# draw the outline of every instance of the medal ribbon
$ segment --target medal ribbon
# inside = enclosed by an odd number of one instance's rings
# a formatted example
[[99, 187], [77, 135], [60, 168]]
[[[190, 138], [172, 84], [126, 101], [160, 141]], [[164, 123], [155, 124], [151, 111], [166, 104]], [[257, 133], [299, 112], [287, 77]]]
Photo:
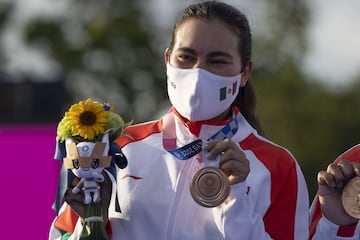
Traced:
[[[203, 139], [198, 139], [194, 141], [179, 148], [176, 148], [176, 132], [174, 114], [169, 112], [163, 119], [163, 146], [166, 150], [177, 158], [181, 160], [187, 160], [191, 158], [202, 151]], [[235, 114], [233, 112], [230, 122], [217, 132], [209, 138], [208, 137], [207, 141], [216, 140], [223, 140], [227, 138], [231, 139], [236, 133], [239, 127], [239, 125]]]

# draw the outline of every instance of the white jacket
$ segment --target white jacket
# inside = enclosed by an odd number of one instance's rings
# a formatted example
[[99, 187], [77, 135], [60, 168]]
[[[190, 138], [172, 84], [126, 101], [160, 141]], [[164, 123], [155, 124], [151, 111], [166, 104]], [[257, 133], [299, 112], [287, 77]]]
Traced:
[[[250, 162], [250, 173], [245, 182], [231, 186], [231, 193], [227, 200], [219, 206], [214, 208], [206, 208], [199, 205], [191, 198], [189, 187], [192, 176], [200, 169], [204, 167], [204, 163], [196, 157], [184, 161], [176, 158], [164, 149], [162, 143], [162, 120], [131, 126], [126, 130], [132, 137], [121, 136], [117, 142], [121, 147], [129, 162], [125, 169], [118, 169], [117, 176], [117, 190], [120, 205], [121, 213], [113, 211], [114, 207], [109, 206], [109, 216], [112, 232], [112, 239], [137, 239], [141, 240], [150, 239], [164, 240], [207, 239], [282, 239], [286, 240], [297, 239], [308, 239], [309, 218], [308, 211], [308, 192], [303, 175], [295, 159], [287, 150], [258, 135], [239, 112], [235, 109], [239, 125], [239, 129], [231, 141], [237, 142]], [[225, 122], [206, 121], [186, 124], [183, 120], [175, 115], [177, 145], [182, 146], [199, 138], [206, 140], [225, 125]], [[167, 114], [175, 114], [173, 110]]]

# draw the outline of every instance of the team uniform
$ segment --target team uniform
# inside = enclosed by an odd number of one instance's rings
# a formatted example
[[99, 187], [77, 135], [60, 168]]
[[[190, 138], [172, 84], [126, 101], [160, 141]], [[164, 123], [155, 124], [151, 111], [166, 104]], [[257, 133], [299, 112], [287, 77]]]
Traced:
[[[324, 217], [321, 212], [320, 205], [318, 197], [316, 197], [313, 202], [311, 208], [311, 220], [310, 235], [310, 239], [315, 240], [329, 240], [344, 239], [351, 240], [360, 239], [360, 227], [358, 223], [350, 226], [339, 226], [331, 222]], [[340, 155], [335, 161], [337, 163], [343, 159], [347, 159], [351, 162], [360, 162], [360, 144], [354, 146]]]
[[[180, 160], [166, 150], [163, 145], [164, 118], [159, 120], [131, 126], [126, 129], [131, 137], [121, 136], [117, 141], [129, 162], [126, 168], [117, 170], [117, 184], [116, 189], [121, 212], [114, 211], [114, 198], [109, 208], [109, 233], [112, 239], [170, 239], [174, 240], [195, 239], [252, 239], [256, 240], [269, 239], [285, 240], [296, 239], [308, 239], [309, 233], [309, 218], [308, 211], [309, 207], [307, 187], [301, 170], [293, 156], [284, 148], [275, 144], [261, 136], [252, 128], [239, 111], [235, 107], [234, 112], [238, 125], [238, 130], [232, 138], [244, 152], [250, 163], [250, 172], [245, 182], [232, 185], [229, 197], [219, 206], [212, 208], [202, 207], [193, 200], [190, 193], [190, 183], [193, 175], [205, 165], [200, 153], [187, 160]], [[175, 122], [176, 134], [176, 146], [181, 147], [197, 139], [206, 140], [230, 121], [211, 121], [185, 122], [173, 108], [165, 115], [172, 114]], [[63, 206], [61, 213], [55, 220], [51, 229], [50, 240], [60, 236], [60, 232], [70, 232], [74, 237], [81, 227], [74, 212], [67, 206]], [[72, 223], [63, 224], [68, 221]]]

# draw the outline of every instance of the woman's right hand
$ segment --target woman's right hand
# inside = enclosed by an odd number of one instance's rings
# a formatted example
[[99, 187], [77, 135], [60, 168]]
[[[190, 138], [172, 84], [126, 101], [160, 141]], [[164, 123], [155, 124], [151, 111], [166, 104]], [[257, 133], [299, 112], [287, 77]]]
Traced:
[[337, 163], [333, 163], [329, 164], [326, 171], [320, 171], [317, 176], [318, 186], [318, 192], [320, 204], [321, 209], [324, 216], [329, 220], [337, 225], [342, 226], [346, 226], [351, 225], [357, 222], [359, 220], [354, 218], [347, 214], [342, 204], [342, 192], [345, 186], [352, 178], [356, 176], [360, 176], [360, 163], [354, 162], [350, 162], [344, 159]]
[[[76, 194], [72, 193], [72, 189], [78, 184], [80, 180], [78, 177], [74, 177], [74, 179], [71, 185], [68, 189], [65, 194], [64, 199], [71, 208], [75, 211], [77, 215], [83, 219], [84, 219], [85, 213], [85, 205], [84, 201], [85, 199], [84, 195], [82, 191]], [[102, 204], [102, 212], [105, 226], [107, 224], [108, 218], [108, 211], [110, 203], [112, 190], [112, 184], [111, 180], [108, 175], [104, 172], [103, 171], [104, 180], [103, 182], [99, 182], [100, 188], [100, 194], [101, 198], [100, 200]]]

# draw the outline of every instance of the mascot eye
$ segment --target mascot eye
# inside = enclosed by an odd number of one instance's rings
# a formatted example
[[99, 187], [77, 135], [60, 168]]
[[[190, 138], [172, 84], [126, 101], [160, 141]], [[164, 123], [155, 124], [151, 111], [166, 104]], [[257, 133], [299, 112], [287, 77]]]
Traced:
[[100, 163], [99, 159], [93, 159], [91, 164], [92, 168], [96, 169], [97, 168], [99, 167], [99, 163]]
[[76, 170], [77, 169], [79, 168], [79, 163], [78, 159], [74, 159], [72, 160], [73, 166]]

